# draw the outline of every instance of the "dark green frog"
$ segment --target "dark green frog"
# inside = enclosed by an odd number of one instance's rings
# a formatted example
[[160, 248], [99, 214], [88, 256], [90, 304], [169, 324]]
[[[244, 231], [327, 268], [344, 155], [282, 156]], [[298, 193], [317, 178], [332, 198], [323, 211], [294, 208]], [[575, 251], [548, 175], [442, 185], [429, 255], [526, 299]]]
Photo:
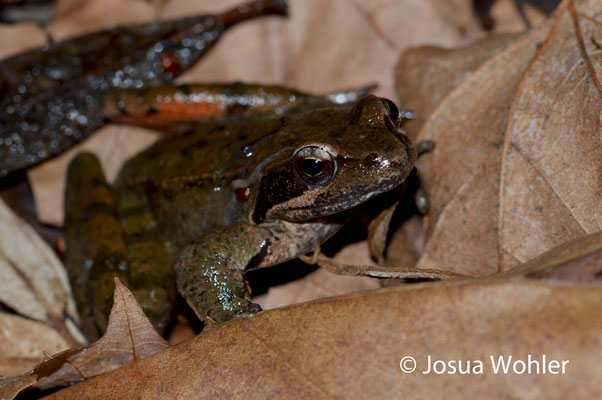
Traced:
[[80, 303], [89, 331], [94, 324], [103, 326], [110, 303], [114, 276], [119, 276], [130, 288], [157, 326], [165, 324], [174, 296], [173, 265], [179, 291], [200, 318], [208, 316], [219, 322], [259, 311], [252, 302], [242, 275], [247, 271], [280, 263], [315, 249], [339, 229], [356, 206], [377, 195], [400, 185], [412, 170], [416, 155], [415, 145], [399, 128], [400, 113], [391, 101], [371, 95], [360, 100], [351, 108], [323, 109], [297, 115], [250, 123], [215, 124], [188, 134], [164, 139], [126, 163], [112, 189], [107, 185], [96, 159], [88, 154], [79, 155], [70, 166], [66, 202], [68, 264], [81, 296], [91, 299]]

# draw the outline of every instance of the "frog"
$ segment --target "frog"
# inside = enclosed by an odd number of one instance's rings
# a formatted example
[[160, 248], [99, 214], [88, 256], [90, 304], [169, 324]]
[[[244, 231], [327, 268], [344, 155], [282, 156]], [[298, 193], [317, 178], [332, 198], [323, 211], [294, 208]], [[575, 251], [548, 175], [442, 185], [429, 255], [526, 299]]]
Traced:
[[359, 205], [402, 184], [412, 171], [417, 155], [417, 147], [401, 128], [402, 115], [393, 101], [370, 94], [348, 107], [325, 108], [259, 121], [206, 124], [185, 134], [164, 138], [126, 162], [112, 186], [106, 182], [97, 159], [89, 153], [79, 154], [69, 165], [66, 192], [67, 265], [80, 294], [92, 295], [92, 301], [104, 304], [99, 311], [89, 302], [80, 308], [90, 316], [88, 325], [105, 326], [110, 298], [108, 287], [116, 276], [125, 281], [155, 325], [164, 326], [175, 295], [173, 278], [179, 292], [199, 318], [222, 323], [234, 318], [254, 315], [262, 309], [251, 301], [251, 292], [244, 279], [245, 272], [282, 263], [314, 250], [335, 234], [350, 218]]

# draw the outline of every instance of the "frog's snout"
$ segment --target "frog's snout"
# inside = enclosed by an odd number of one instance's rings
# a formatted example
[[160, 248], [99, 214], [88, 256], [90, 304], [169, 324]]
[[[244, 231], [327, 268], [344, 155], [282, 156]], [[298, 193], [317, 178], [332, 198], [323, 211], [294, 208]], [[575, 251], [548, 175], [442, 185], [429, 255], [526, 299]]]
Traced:
[[374, 95], [368, 95], [359, 100], [353, 107], [350, 112], [352, 122], [359, 125], [370, 126], [379, 126], [385, 124], [392, 124], [396, 131], [405, 121], [415, 118], [415, 114], [411, 111], [405, 110], [400, 110], [392, 100], [386, 98], [378, 97]]

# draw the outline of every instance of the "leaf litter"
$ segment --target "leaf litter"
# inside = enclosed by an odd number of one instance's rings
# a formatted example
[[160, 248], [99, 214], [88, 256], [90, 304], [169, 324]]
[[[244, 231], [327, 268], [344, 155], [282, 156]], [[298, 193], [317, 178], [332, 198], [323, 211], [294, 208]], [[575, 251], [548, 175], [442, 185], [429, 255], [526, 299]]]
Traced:
[[90, 345], [64, 351], [46, 359], [30, 371], [17, 378], [0, 378], [0, 398], [14, 398], [18, 392], [31, 385], [39, 389], [46, 389], [75, 383], [116, 369], [120, 367], [145, 358], [170, 346], [156, 331], [129, 290], [115, 279], [114, 305], [109, 316], [109, 324], [105, 333], [99, 340]]
[[[598, 75], [600, 52], [591, 39], [600, 36], [600, 25], [592, 17], [602, 6], [601, 2], [578, 2], [564, 1], [553, 17], [483, 64], [454, 88], [434, 109], [421, 129], [417, 139], [434, 140], [436, 149], [418, 162], [431, 198], [431, 212], [425, 217], [426, 247], [417, 267], [445, 269], [472, 275], [487, 275], [512, 268], [563, 242], [600, 230], [602, 218], [602, 173], [600, 133], [600, 110], [602, 106]], [[415, 100], [437, 104], [437, 98]]]
[[[553, 251], [510, 275], [488, 278], [422, 283], [320, 300], [267, 311], [250, 318], [240, 318], [202, 333], [189, 341], [170, 347], [151, 356], [50, 395], [50, 399], [119, 397], [124, 399], [165, 397], [250, 398], [284, 397], [353, 398], [401, 396], [405, 398], [430, 398], [445, 392], [450, 399], [479, 398], [519, 398], [528, 392], [531, 398], [596, 398], [602, 393], [594, 383], [602, 379], [598, 353], [592, 350], [602, 346], [602, 315], [598, 309], [602, 296], [599, 283], [574, 283], [573, 278], [584, 275], [582, 269], [591, 270], [583, 260], [588, 257], [596, 259], [598, 277], [602, 268], [602, 233], [586, 236], [586, 251], [580, 238]], [[399, 361], [403, 355], [413, 355], [422, 371], [426, 369], [428, 355], [446, 360], [483, 360], [483, 373], [464, 374], [460, 380], [452, 374], [400, 374]], [[549, 360], [569, 360], [562, 378], [551, 373], [516, 374], [494, 373], [490, 356], [529, 360], [529, 354], [542, 366], [541, 354], [546, 354]], [[559, 267], [573, 271], [572, 275], [552, 278], [541, 275], [541, 271], [553, 271]], [[559, 254], [565, 254], [558, 263], [553, 261]]]

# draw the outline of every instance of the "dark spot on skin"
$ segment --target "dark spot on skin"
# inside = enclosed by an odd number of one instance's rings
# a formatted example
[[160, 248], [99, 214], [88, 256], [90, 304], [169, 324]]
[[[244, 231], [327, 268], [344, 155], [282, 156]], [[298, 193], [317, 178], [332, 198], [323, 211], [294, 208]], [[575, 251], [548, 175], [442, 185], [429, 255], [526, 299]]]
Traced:
[[253, 269], [260, 265], [267, 255], [271, 242], [269, 239], [265, 239], [262, 243], [259, 252], [252, 257], [247, 264], [244, 269], [245, 271]]

